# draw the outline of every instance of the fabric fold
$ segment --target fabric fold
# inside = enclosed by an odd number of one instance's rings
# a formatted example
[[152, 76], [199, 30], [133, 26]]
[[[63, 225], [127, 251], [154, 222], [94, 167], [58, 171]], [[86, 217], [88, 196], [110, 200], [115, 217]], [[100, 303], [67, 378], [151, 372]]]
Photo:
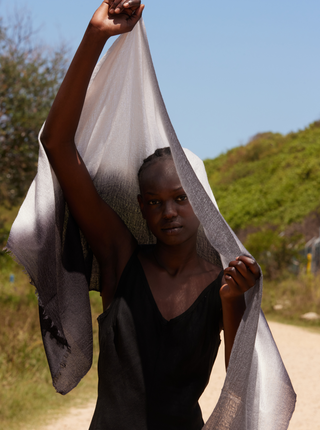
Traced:
[[[198, 241], [199, 253], [210, 261], [224, 265], [241, 254], [249, 255], [219, 212], [207, 179], [203, 163], [189, 151], [182, 148], [175, 133], [163, 101], [152, 62], [144, 24], [142, 19], [131, 33], [119, 37], [97, 66], [90, 82], [76, 135], [76, 144], [98, 191], [105, 201], [119, 214], [139, 243], [154, 243], [154, 238], [150, 233], [140, 213], [136, 198], [138, 191], [137, 172], [143, 160], [158, 148], [170, 146], [179, 177], [193, 208], [201, 223]], [[67, 209], [60, 187], [40, 142], [38, 173], [12, 227], [7, 248], [26, 269], [39, 295], [40, 318], [43, 338], [54, 386], [62, 394], [69, 392], [89, 370], [92, 360], [92, 329], [88, 289], [99, 289], [99, 273], [97, 264], [87, 243]], [[220, 398], [204, 428], [206, 430], [277, 430], [287, 429], [295, 404], [295, 394], [265, 319], [260, 309], [262, 290], [262, 276], [254, 288], [246, 294], [246, 309], [235, 340], [225, 381]]]

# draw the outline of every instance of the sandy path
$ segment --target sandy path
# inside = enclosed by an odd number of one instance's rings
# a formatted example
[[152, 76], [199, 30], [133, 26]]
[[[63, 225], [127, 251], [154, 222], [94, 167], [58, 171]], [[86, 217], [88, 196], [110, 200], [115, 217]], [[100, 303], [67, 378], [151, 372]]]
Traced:
[[[320, 372], [320, 335], [297, 327], [271, 322], [270, 327], [287, 369], [298, 397], [296, 409], [289, 427], [290, 430], [320, 430], [320, 386], [319, 382]], [[218, 399], [225, 375], [223, 355], [223, 348], [221, 348], [213, 370], [210, 382], [200, 401], [205, 420], [209, 416]], [[83, 408], [72, 408], [66, 416], [38, 430], [88, 430], [94, 407], [94, 401]]]

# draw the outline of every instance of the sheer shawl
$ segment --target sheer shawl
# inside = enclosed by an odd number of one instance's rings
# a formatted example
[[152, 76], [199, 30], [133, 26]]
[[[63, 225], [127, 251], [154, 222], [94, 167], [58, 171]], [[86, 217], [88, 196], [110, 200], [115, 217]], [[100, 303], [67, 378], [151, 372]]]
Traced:
[[[240, 254], [249, 255], [218, 211], [201, 160], [181, 147], [167, 113], [158, 85], [148, 45], [144, 24], [142, 19], [132, 32], [119, 37], [95, 69], [90, 83], [76, 136], [76, 143], [99, 193], [117, 211], [140, 244], [155, 242], [140, 214], [136, 199], [138, 191], [137, 172], [143, 160], [158, 148], [170, 146], [179, 177], [202, 227], [199, 232], [198, 249], [200, 254], [209, 260], [225, 265]], [[92, 365], [92, 329], [88, 289], [99, 289], [99, 275], [96, 262], [85, 240], [68, 211], [60, 187], [40, 142], [38, 173], [12, 227], [7, 248], [26, 269], [38, 293], [42, 335], [54, 386], [58, 392], [65, 394], [75, 387]], [[236, 336], [225, 381], [217, 405], [212, 405], [213, 412], [203, 429], [279, 430], [287, 429], [295, 404], [295, 395], [291, 383], [260, 307], [262, 291], [262, 276], [254, 288], [245, 294], [247, 307]]]

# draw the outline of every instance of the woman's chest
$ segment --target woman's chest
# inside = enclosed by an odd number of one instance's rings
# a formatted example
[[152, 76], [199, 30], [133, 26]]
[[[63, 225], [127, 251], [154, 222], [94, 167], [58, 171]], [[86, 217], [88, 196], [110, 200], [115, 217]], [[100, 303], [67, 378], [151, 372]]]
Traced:
[[[201, 273], [191, 274], [183, 274], [172, 277], [166, 272], [157, 270], [150, 265], [145, 264], [140, 266], [142, 267], [146, 287], [151, 293], [153, 299], [159, 311], [165, 320], [170, 320], [175, 318], [187, 311], [191, 307], [214, 280], [218, 277], [219, 273], [210, 271]], [[217, 280], [215, 288], [220, 288], [219, 280]]]

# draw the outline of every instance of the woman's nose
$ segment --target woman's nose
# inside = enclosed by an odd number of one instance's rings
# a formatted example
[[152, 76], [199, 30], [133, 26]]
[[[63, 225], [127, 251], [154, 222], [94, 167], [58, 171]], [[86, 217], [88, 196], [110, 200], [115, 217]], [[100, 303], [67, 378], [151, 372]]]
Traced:
[[177, 216], [176, 206], [174, 202], [170, 201], [166, 201], [168, 202], [165, 202], [163, 212], [163, 217], [167, 219], [173, 218], [173, 217]]

